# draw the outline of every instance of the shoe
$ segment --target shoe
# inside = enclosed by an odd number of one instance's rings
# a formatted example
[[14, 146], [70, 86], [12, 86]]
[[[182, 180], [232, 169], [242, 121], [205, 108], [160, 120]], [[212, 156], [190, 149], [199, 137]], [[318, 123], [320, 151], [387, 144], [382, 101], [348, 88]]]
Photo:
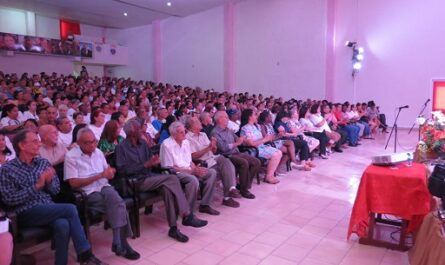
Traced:
[[199, 212], [204, 213], [206, 213], [210, 215], [219, 215], [220, 213], [220, 212], [214, 209], [208, 205], [200, 205], [199, 208]]
[[198, 218], [192, 213], [190, 213], [190, 214], [183, 218], [182, 223], [185, 226], [191, 226], [197, 228], [205, 226], [208, 224], [208, 221], [204, 220], [202, 220]]
[[180, 242], [185, 243], [189, 241], [189, 238], [187, 236], [180, 232], [180, 230], [175, 227], [171, 227], [168, 232], [168, 236]]
[[231, 189], [229, 192], [229, 197], [234, 198], [241, 198], [241, 196], [240, 192], [236, 189]]
[[336, 152], [341, 153], [344, 151], [339, 148], [335, 148], [334, 151]]
[[108, 265], [108, 263], [103, 262], [93, 255], [91, 256], [87, 259], [84, 261], [80, 262], [81, 265]]
[[250, 192], [247, 190], [243, 191], [240, 192], [240, 193], [242, 197], [249, 199], [255, 199], [255, 195]]
[[132, 260], [136, 260], [140, 258], [140, 254], [132, 249], [132, 248], [128, 246], [119, 248], [115, 245], [113, 243], [112, 248], [112, 252], [114, 252], [117, 256], [121, 256], [127, 259]]
[[223, 200], [222, 205], [224, 205], [228, 207], [237, 208], [240, 206], [239, 202], [238, 202], [231, 198], [225, 200]]
[[322, 159], [328, 159], [328, 157], [326, 155], [322, 154], [321, 154], [318, 156]]
[[357, 142], [356, 144], [349, 144], [350, 147], [357, 147], [358, 146]]
[[291, 168], [295, 169], [299, 169], [303, 166], [296, 164], [298, 163], [292, 162], [290, 162], [290, 164]]
[[278, 184], [280, 181], [278, 179], [274, 178], [269, 179], [265, 178], [264, 181], [265, 183], [272, 184]]

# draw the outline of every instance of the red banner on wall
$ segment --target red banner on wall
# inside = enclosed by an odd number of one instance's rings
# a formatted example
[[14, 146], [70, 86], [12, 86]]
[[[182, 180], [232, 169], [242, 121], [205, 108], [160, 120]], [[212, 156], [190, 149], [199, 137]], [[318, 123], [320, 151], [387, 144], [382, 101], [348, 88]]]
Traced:
[[66, 40], [69, 35], [79, 35], [81, 34], [80, 29], [80, 24], [76, 22], [72, 22], [60, 19], [60, 34], [61, 40]]

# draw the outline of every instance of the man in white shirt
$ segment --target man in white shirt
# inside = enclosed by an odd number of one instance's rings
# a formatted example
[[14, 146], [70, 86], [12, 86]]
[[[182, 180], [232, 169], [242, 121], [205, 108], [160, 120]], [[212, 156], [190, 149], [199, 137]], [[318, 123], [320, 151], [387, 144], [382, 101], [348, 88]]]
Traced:
[[235, 208], [239, 207], [239, 203], [232, 198], [240, 198], [241, 196], [236, 187], [236, 176], [235, 167], [229, 159], [221, 155], [216, 155], [214, 154], [217, 150], [216, 138], [209, 139], [205, 133], [201, 132], [202, 126], [198, 118], [196, 117], [189, 117], [186, 121], [186, 127], [188, 131], [186, 138], [189, 141], [193, 159], [198, 159], [207, 163], [207, 167], [216, 170], [217, 174], [222, 181], [224, 189], [224, 196], [222, 204], [226, 206]]
[[219, 212], [214, 209], [210, 206], [213, 196], [216, 178], [216, 170], [197, 166], [192, 161], [192, 155], [189, 142], [185, 136], [185, 127], [181, 122], [177, 121], [170, 125], [169, 130], [171, 136], [164, 141], [161, 146], [160, 153], [161, 165], [167, 168], [171, 168], [175, 170], [180, 181], [184, 185], [185, 183], [185, 191], [186, 197], [189, 202], [191, 209], [194, 209], [194, 202], [196, 201], [197, 193], [188, 189], [187, 184], [191, 182], [200, 182], [202, 186], [202, 197], [199, 209], [200, 212], [212, 215], [219, 215]]
[[60, 117], [56, 119], [56, 126], [59, 132], [59, 141], [69, 150], [74, 146], [72, 143], [72, 124], [68, 117]]
[[229, 109], [227, 112], [229, 118], [228, 125], [227, 127], [236, 134], [239, 131], [240, 127], [240, 114], [239, 110], [235, 109]]
[[42, 157], [45, 158], [54, 166], [64, 162], [65, 156], [67, 152], [66, 147], [62, 143], [58, 141], [58, 132], [55, 126], [51, 125], [42, 125], [39, 129], [38, 133], [41, 139], [41, 144], [39, 152]]
[[64, 167], [64, 177], [73, 189], [80, 189], [86, 193], [88, 197], [88, 207], [93, 210], [105, 214], [112, 229], [113, 237], [112, 250], [116, 255], [124, 257], [131, 260], [135, 260], [140, 258], [139, 254], [131, 248], [126, 238], [132, 235], [129, 219], [125, 203], [117, 192], [107, 181], [114, 177], [115, 169], [110, 167], [107, 163], [103, 154], [97, 147], [97, 142], [93, 133], [90, 128], [84, 128], [78, 131], [77, 138], [78, 146], [69, 151], [66, 155]]

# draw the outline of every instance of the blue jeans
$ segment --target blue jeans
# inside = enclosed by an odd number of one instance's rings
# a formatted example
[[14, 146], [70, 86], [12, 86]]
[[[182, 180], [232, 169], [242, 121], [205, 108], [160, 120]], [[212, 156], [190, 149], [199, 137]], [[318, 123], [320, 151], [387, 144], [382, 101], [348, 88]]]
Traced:
[[346, 125], [342, 128], [346, 130], [348, 136], [349, 142], [351, 145], [355, 145], [357, 142], [359, 134], [359, 130], [360, 130], [358, 126]]
[[81, 224], [76, 207], [72, 204], [46, 204], [44, 205], [39, 205], [18, 214], [18, 221], [19, 227], [27, 227], [50, 226], [52, 229], [55, 242], [55, 265], [68, 264], [68, 249], [70, 236], [72, 238], [74, 246], [78, 255], [92, 248], [86, 238], [85, 233]]

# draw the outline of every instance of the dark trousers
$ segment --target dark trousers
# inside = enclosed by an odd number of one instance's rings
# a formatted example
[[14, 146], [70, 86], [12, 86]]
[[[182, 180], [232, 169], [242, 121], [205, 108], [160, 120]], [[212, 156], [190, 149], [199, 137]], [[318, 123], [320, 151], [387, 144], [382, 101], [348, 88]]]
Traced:
[[329, 139], [325, 132], [324, 131], [322, 132], [311, 132], [305, 133], [306, 135], [311, 136], [319, 140], [320, 141], [319, 148], [319, 154], [321, 155], [325, 155], [326, 153], [326, 147], [329, 141]]
[[244, 153], [236, 153], [229, 156], [229, 158], [235, 167], [237, 172], [239, 175], [239, 183], [242, 191], [246, 191], [250, 188], [254, 177], [258, 174], [261, 167], [261, 161], [256, 158], [248, 154]]
[[338, 141], [340, 144], [340, 146], [346, 143], [348, 139], [348, 134], [346, 130], [342, 128], [337, 128], [337, 130], [334, 130], [341, 135], [341, 137], [340, 141]]
[[[178, 214], [182, 216], [186, 213], [190, 212], [189, 205], [183, 190], [179, 181], [176, 175], [155, 175], [146, 177], [139, 187], [138, 187], [140, 191], [159, 191], [162, 193], [165, 206], [166, 214], [168, 221], [169, 227], [176, 226], [176, 224]], [[192, 189], [196, 193], [199, 186], [199, 183], [193, 185]]]
[[76, 207], [72, 204], [46, 204], [44, 205], [39, 205], [18, 214], [18, 222], [19, 226], [26, 227], [51, 226], [54, 235], [55, 245], [55, 265], [63, 265], [68, 263], [68, 249], [70, 236], [72, 239], [74, 247], [78, 255], [92, 248], [86, 238], [84, 230], [80, 222]]
[[100, 192], [94, 192], [88, 195], [88, 206], [90, 210], [96, 211], [106, 215], [108, 223], [109, 223], [112, 229], [120, 228], [125, 226], [127, 231], [126, 230], [126, 235], [130, 237], [133, 235], [130, 224], [125, 202], [118, 193], [112, 186], [104, 186]]
[[385, 114], [379, 114], [379, 120], [381, 124], [380, 125], [381, 128], [385, 128], [389, 126], [386, 124], [386, 118]]
[[310, 158], [310, 154], [309, 147], [306, 141], [300, 138], [296, 137], [297, 138], [291, 138], [292, 142], [293, 141], [295, 148], [295, 152], [300, 154], [299, 155], [300, 161], [305, 161], [309, 159]]

